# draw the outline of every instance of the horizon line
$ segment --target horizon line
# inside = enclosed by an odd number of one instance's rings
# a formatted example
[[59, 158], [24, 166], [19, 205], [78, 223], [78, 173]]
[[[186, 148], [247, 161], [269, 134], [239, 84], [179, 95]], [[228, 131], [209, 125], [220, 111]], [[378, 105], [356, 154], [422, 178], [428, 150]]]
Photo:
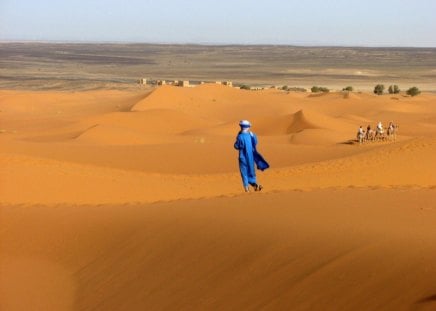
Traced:
[[435, 49], [436, 46], [423, 46], [393, 45], [370, 45], [326, 44], [305, 42], [297, 43], [243, 43], [221, 42], [177, 42], [153, 41], [107, 40], [54, 40], [46, 39], [42, 40], [36, 39], [0, 39], [0, 43], [31, 43], [54, 44], [106, 44], [131, 45], [135, 44], [154, 45], [175, 45], [208, 46], [277, 46], [300, 47], [339, 47], [354, 48], [400, 48], [423, 49]]

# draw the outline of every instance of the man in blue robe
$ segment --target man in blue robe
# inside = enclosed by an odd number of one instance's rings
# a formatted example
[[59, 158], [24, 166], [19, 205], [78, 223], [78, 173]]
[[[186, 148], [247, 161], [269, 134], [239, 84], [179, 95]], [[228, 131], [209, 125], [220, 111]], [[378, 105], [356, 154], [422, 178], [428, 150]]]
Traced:
[[261, 170], [267, 169], [269, 165], [260, 154], [256, 151], [257, 141], [257, 136], [253, 133], [250, 130], [251, 125], [249, 121], [245, 120], [241, 120], [239, 124], [242, 130], [238, 134], [234, 147], [235, 149], [239, 150], [239, 166], [243, 184], [245, 191], [249, 193], [249, 184], [253, 187], [255, 191], [259, 191], [263, 189], [262, 185], [257, 184], [256, 178], [255, 165], [256, 163], [257, 168]]

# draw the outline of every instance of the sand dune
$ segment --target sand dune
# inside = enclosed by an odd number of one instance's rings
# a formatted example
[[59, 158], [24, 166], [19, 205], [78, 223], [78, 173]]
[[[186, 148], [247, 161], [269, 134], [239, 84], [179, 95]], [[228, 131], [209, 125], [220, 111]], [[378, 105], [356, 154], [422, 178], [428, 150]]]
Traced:
[[[292, 179], [293, 170], [300, 171], [303, 178], [311, 175], [304, 169], [295, 169], [302, 165], [315, 167], [314, 174], [319, 180], [311, 180], [314, 188], [337, 185], [322, 168], [347, 166], [348, 170], [341, 173], [349, 182], [343, 186], [358, 184], [370, 186], [375, 164], [381, 169], [397, 164], [401, 169], [393, 168], [388, 176], [402, 177], [392, 184], [407, 185], [419, 174], [426, 176], [434, 171], [430, 159], [434, 151], [435, 128], [432, 122], [435, 116], [431, 95], [391, 102], [389, 97], [379, 97], [367, 94], [358, 94], [359, 101], [365, 99], [365, 105], [354, 105], [351, 97], [344, 102], [341, 94], [326, 94], [321, 97], [311, 98], [304, 94], [295, 94], [272, 90], [254, 92], [235, 89], [219, 85], [204, 85], [197, 88], [162, 87], [149, 94], [125, 92], [39, 93], [19, 93], [5, 90], [0, 97], [2, 131], [0, 135], [3, 178], [9, 181], [2, 188], [1, 201], [13, 204], [23, 202], [58, 203], [63, 202], [96, 203], [107, 193], [127, 192], [131, 196], [129, 201], [155, 201], [162, 198], [149, 195], [147, 191], [138, 196], [145, 184], [140, 181], [134, 186], [127, 182], [130, 177], [156, 184], [164, 176], [179, 178], [187, 181], [181, 188], [189, 189], [183, 198], [198, 197], [190, 194], [191, 188], [199, 189], [198, 194], [206, 192], [212, 195], [239, 191], [236, 154], [232, 146], [238, 129], [237, 120], [252, 116], [253, 129], [259, 136], [259, 148], [272, 164], [271, 172], [282, 175], [290, 169], [289, 186], [285, 187], [275, 181], [276, 175], [265, 173], [265, 180], [276, 185], [268, 188], [292, 189], [302, 187]], [[68, 180], [69, 174], [63, 177], [57, 167], [64, 167], [67, 172], [84, 172], [86, 178], [105, 179], [100, 176], [120, 176], [120, 181], [112, 186], [102, 187], [102, 195], [86, 200], [79, 196], [62, 200], [62, 193], [57, 196], [48, 195], [44, 190]], [[401, 125], [397, 143], [383, 142], [354, 146], [344, 144], [354, 137], [358, 126], [383, 120], [387, 123], [392, 118]], [[34, 169], [39, 172], [34, 175], [47, 182], [21, 196], [12, 190], [23, 182], [32, 183], [29, 172]], [[207, 191], [208, 178], [231, 180], [233, 184], [226, 184]], [[63, 189], [79, 189], [94, 182], [82, 184], [81, 177], [75, 177]], [[162, 183], [161, 187], [166, 189], [162, 199], [176, 199], [180, 193]], [[38, 109], [29, 109], [29, 102], [35, 97], [34, 103]], [[416, 141], [416, 147], [404, 147]], [[199, 183], [191, 186], [191, 177]], [[425, 187], [431, 186], [431, 181], [426, 181]], [[44, 201], [33, 200], [34, 195]], [[173, 103], [172, 98], [184, 104]], [[406, 168], [415, 167], [415, 173]], [[215, 97], [216, 103], [208, 100]], [[61, 106], [63, 113], [57, 113]]]
[[[247, 115], [247, 118], [251, 118], [260, 114], [269, 115], [290, 111], [289, 100], [284, 93], [276, 90], [267, 90], [263, 92], [255, 92], [237, 89], [215, 84], [206, 84], [193, 88], [181, 88], [170, 86], [164, 86], [157, 89], [145, 99], [136, 104], [131, 111], [146, 111], [152, 109], [171, 109], [184, 112], [184, 113], [208, 119], [213, 119], [225, 122], [235, 120], [237, 121], [240, 115]], [[268, 105], [272, 99], [274, 105]]]
[[[39, 92], [0, 91], [0, 310], [164, 310], [257, 309], [280, 310], [430, 310], [436, 308], [435, 254], [436, 144], [436, 114], [434, 94], [422, 94], [416, 98], [362, 93], [303, 94], [276, 90], [247, 91], [211, 84], [193, 88], [159, 87], [151, 92], [133, 91]], [[243, 193], [237, 163], [237, 153], [233, 148], [239, 119], [250, 119], [259, 138], [259, 150], [270, 162], [271, 168], [257, 176], [265, 188], [261, 193]], [[392, 120], [400, 125], [397, 140], [361, 144], [353, 143], [358, 126], [374, 125], [380, 120], [386, 124]]]
[[293, 120], [288, 129], [288, 133], [297, 133], [307, 129], [315, 129], [320, 128], [320, 125], [315, 125], [311, 117], [309, 121], [302, 109], [301, 111], [296, 112], [293, 117]]
[[[325, 191], [274, 193], [259, 195], [145, 205], [72, 206], [64, 205], [27, 207], [25, 214], [19, 206], [2, 208], [2, 258], [0, 264], [0, 294], [3, 308], [9, 310], [32, 307], [45, 310], [130, 309], [231, 309], [362, 310], [378, 309], [391, 310], [431, 310], [434, 306], [435, 255], [433, 190], [329, 190]], [[29, 292], [25, 300], [21, 299], [22, 291]], [[25, 232], [33, 233], [30, 241]]]
[[133, 113], [119, 112], [108, 114], [102, 116], [88, 121], [91, 126], [75, 139], [79, 142], [94, 144], [102, 144], [129, 145], [153, 143], [159, 142], [162, 143], [157, 136], [165, 136], [178, 134], [193, 128], [202, 127], [206, 126], [207, 122], [201, 119], [191, 117], [181, 112], [167, 109], [159, 109], [155, 110], [150, 110], [146, 112], [137, 112]]

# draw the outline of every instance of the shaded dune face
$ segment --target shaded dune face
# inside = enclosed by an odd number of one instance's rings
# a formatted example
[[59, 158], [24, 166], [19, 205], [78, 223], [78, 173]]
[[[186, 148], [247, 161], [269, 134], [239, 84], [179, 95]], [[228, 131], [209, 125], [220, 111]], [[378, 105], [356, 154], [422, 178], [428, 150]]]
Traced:
[[321, 127], [319, 126], [314, 124], [314, 122], [308, 119], [305, 115], [302, 109], [293, 115], [293, 119], [291, 124], [290, 125], [287, 129], [287, 134], [293, 133], [297, 133], [303, 131], [307, 129], [316, 129]]
[[266, 118], [260, 118], [253, 121], [256, 126], [256, 132], [260, 135], [268, 135], [272, 136], [277, 135], [286, 135], [298, 133], [307, 129], [316, 129], [320, 127], [307, 119], [302, 109], [293, 114], [282, 116]]

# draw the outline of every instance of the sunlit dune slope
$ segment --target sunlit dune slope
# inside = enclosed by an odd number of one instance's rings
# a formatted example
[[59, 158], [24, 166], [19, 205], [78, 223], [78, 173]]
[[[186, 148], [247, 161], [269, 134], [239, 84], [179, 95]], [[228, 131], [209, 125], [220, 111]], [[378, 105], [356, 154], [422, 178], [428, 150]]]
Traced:
[[435, 238], [434, 190], [374, 190], [330, 189], [325, 191], [275, 193], [153, 204], [75, 206], [69, 205], [13, 207], [3, 207], [1, 216], [0, 297], [2, 309], [11, 310], [35, 309], [54, 310], [105, 310], [170, 309], [187, 310], [216, 309], [225, 310], [246, 309], [339, 310], [432, 310], [435, 306]]

